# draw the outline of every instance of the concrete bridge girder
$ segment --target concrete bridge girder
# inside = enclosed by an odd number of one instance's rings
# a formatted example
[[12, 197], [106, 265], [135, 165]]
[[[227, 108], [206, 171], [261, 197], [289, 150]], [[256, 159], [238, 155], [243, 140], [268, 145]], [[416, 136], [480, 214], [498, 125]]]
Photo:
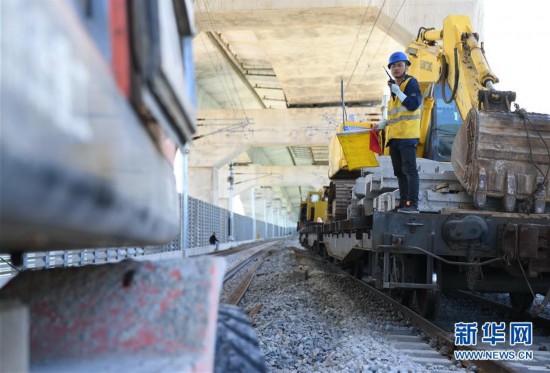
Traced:
[[[329, 142], [342, 120], [342, 110], [338, 108], [309, 108], [299, 109], [246, 110], [247, 118], [243, 117], [242, 112], [223, 110], [203, 110], [199, 112], [199, 130], [197, 134], [198, 139], [191, 145], [189, 153], [189, 193], [196, 198], [225, 207], [224, 201], [227, 197], [227, 180], [229, 173], [227, 165], [240, 155], [253, 147], [286, 146], [319, 146], [328, 147]], [[236, 167], [235, 171], [243, 174], [235, 176], [235, 196], [254, 186], [259, 187], [276, 185], [281, 187], [298, 186], [314, 189], [318, 189], [328, 184], [327, 166], [265, 166], [253, 164], [246, 167]], [[358, 120], [367, 121], [379, 116], [380, 108], [376, 107], [354, 107], [347, 110], [348, 115], [352, 115]], [[299, 199], [284, 203], [288, 208], [296, 211]], [[239, 129], [234, 126], [246, 121], [247, 126]]]
[[[190, 146], [189, 167], [220, 167], [228, 164], [236, 157], [250, 147], [287, 146], [328, 146], [331, 138], [342, 121], [342, 109], [337, 107], [326, 108], [251, 110], [245, 110], [246, 116], [241, 112], [222, 110], [201, 110], [198, 114], [198, 126], [197, 139]], [[373, 107], [351, 108], [347, 110], [348, 115], [354, 115], [357, 120], [367, 121], [380, 115], [380, 106]]]
[[[213, 33], [224, 35], [233, 56], [239, 61], [251, 61], [260, 66], [266, 66], [275, 73], [274, 77], [284, 92], [285, 101], [290, 105], [338, 102], [340, 98], [339, 82], [342, 78], [346, 83], [346, 97], [348, 101], [380, 101], [387, 78], [379, 66], [386, 64], [388, 55], [393, 51], [402, 49], [415, 37], [420, 26], [440, 28], [445, 17], [450, 14], [469, 14], [477, 31], [482, 31], [480, 23], [483, 2], [479, 0], [460, 1], [454, 0], [441, 1], [417, 0], [332, 1], [319, 1], [314, 4], [310, 1], [276, 2], [265, 0], [251, 2], [243, 0], [210, 4], [206, 9], [200, 2], [196, 2], [196, 20], [200, 34]], [[197, 64], [198, 77], [205, 83], [201, 86], [211, 92], [211, 85], [221, 85], [219, 79], [206, 61], [212, 60], [212, 50], [206, 53], [205, 38], [201, 37], [201, 41], [196, 43], [197, 57], [206, 62]], [[251, 88], [240, 77], [232, 76], [230, 85], [238, 85], [240, 103]], [[257, 107], [257, 101], [248, 96], [244, 107]], [[218, 99], [226, 103], [229, 99], [227, 93], [217, 95]], [[225, 79], [232, 73], [229, 68], [224, 73]], [[361, 58], [365, 47], [368, 58]]]
[[[340, 101], [340, 79], [346, 84], [345, 94], [346, 102], [359, 105], [347, 108], [347, 113], [356, 115], [357, 120], [372, 120], [380, 111], [380, 103], [387, 78], [380, 66], [385, 65], [389, 54], [396, 50], [402, 50], [415, 36], [420, 26], [440, 28], [445, 17], [450, 14], [465, 14], [470, 16], [475, 30], [483, 34], [483, 0], [445, 0], [434, 2], [430, 0], [322, 0], [313, 3], [308, 0], [284, 1], [259, 0], [255, 1], [237, 0], [229, 2], [194, 2], [195, 16], [199, 33], [194, 41], [199, 103], [197, 140], [191, 145], [189, 160], [190, 175], [196, 175], [197, 184], [191, 187], [190, 195], [215, 203], [226, 196], [226, 165], [245, 154], [251, 154], [251, 148], [272, 147], [308, 147], [327, 146], [342, 118], [342, 108], [331, 106]], [[244, 190], [270, 185], [285, 191], [285, 186], [293, 183], [292, 167], [286, 167], [260, 179], [235, 185], [235, 192], [242, 195]], [[258, 107], [270, 107], [263, 98], [263, 94], [284, 100], [280, 109], [261, 109]], [[268, 74], [251, 78], [245, 66], [264, 69]], [[301, 185], [325, 185], [326, 182], [317, 183], [317, 176], [313, 175], [314, 181], [308, 183], [303, 173]], [[255, 169], [254, 173], [272, 173], [264, 169]], [[249, 160], [258, 159], [249, 155]], [[257, 84], [265, 87], [259, 90]]]

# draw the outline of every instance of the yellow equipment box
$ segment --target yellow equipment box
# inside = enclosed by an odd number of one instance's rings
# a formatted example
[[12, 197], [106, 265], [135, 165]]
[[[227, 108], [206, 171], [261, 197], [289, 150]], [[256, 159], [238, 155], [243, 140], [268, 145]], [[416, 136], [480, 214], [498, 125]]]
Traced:
[[333, 177], [341, 170], [347, 170], [349, 171], [359, 169], [363, 167], [376, 167], [379, 165], [375, 157], [376, 153], [372, 151], [370, 142], [372, 122], [345, 122], [340, 125], [335, 136], [331, 140], [329, 151], [329, 178]]

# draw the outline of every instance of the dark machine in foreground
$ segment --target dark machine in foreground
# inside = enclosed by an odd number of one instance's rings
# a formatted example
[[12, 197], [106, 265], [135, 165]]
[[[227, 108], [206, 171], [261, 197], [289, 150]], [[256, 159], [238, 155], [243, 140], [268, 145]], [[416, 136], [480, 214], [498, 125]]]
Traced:
[[[194, 13], [191, 0], [19, 0], [2, 2], [0, 11], [2, 66], [0, 73], [1, 118], [0, 157], [0, 261], [18, 272], [4, 285], [6, 277], [0, 276], [0, 371], [5, 372], [127, 372], [175, 372], [234, 371], [233, 363], [248, 371], [266, 371], [263, 361], [254, 361], [257, 370], [247, 369], [242, 360], [250, 355], [248, 348], [259, 349], [251, 328], [236, 308], [219, 308], [219, 297], [226, 263], [220, 258], [182, 259], [182, 252], [166, 253], [160, 245], [172, 246], [180, 231], [180, 199], [177, 192], [173, 164], [176, 151], [190, 141], [195, 130], [193, 53]], [[230, 327], [236, 323], [241, 331], [248, 326], [245, 338], [235, 335]], [[134, 257], [147, 260], [121, 260]]]

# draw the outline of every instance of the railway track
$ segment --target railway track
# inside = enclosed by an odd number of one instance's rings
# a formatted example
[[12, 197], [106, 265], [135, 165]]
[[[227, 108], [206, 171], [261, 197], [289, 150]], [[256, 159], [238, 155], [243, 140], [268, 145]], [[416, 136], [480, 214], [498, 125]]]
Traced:
[[[412, 322], [420, 327], [432, 347], [437, 349], [440, 354], [453, 358], [453, 352], [464, 350], [481, 352], [487, 356], [496, 351], [505, 351], [508, 359], [520, 353], [532, 354], [532, 359], [519, 361], [515, 360], [496, 360], [491, 358], [468, 361], [460, 359], [465, 366], [471, 366], [489, 372], [497, 371], [502, 372], [515, 372], [530, 371], [538, 369], [545, 371], [550, 371], [550, 353], [546, 351], [550, 346], [550, 340], [547, 336], [550, 329], [550, 320], [543, 317], [532, 318], [526, 313], [519, 315], [513, 312], [513, 308], [509, 306], [483, 298], [467, 292], [456, 292], [456, 294], [469, 299], [468, 302], [483, 303], [484, 307], [490, 309], [491, 314], [482, 318], [477, 315], [466, 318], [460, 315], [453, 318], [448, 317], [444, 320], [440, 317], [433, 322], [421, 316], [418, 310], [409, 308], [391, 297], [385, 292], [380, 291], [366, 282], [359, 280], [357, 272], [353, 273], [353, 268], [348, 268], [344, 273], [360, 283], [373, 294], [390, 304]], [[509, 342], [510, 334], [505, 335], [504, 343], [500, 342], [492, 346], [486, 343], [477, 343], [472, 346], [455, 346], [455, 323], [476, 322], [480, 341], [483, 330], [481, 329], [485, 322], [491, 323], [504, 322], [506, 333], [509, 333], [510, 323], [518, 320], [531, 322], [533, 326], [532, 330], [539, 334], [533, 334], [533, 343], [527, 346], [520, 343], [521, 350], [518, 346], [510, 346]], [[409, 353], [415, 344], [414, 337], [407, 335], [402, 335], [406, 347], [404, 352]], [[436, 298], [431, 301], [438, 301]]]
[[[230, 304], [237, 305], [241, 299], [248, 289], [251, 282], [257, 271], [268, 257], [272, 254], [272, 250], [265, 252], [259, 252], [255, 254], [248, 259], [241, 265], [239, 265], [239, 269], [236, 271], [231, 273], [227, 281], [235, 276], [235, 274], [239, 271], [245, 266], [249, 264], [255, 263], [249, 267], [246, 273], [235, 290], [232, 293], [229, 297], [228, 302]], [[224, 283], [226, 282], [224, 278]]]
[[[217, 324], [216, 357], [216, 372], [224, 372], [241, 371], [263, 373], [268, 371], [265, 361], [265, 357], [258, 344], [257, 335], [250, 324], [249, 319], [237, 305], [246, 292], [257, 271], [272, 252], [272, 247], [277, 245], [277, 241], [246, 244], [232, 249], [213, 253], [217, 256], [223, 256], [230, 263], [223, 280], [224, 286], [220, 301]], [[244, 271], [244, 276], [238, 276]]]
[[[399, 346], [403, 347], [401, 352], [424, 359], [429, 358], [438, 359], [445, 355], [451, 361], [454, 357], [453, 351], [479, 351], [514, 350], [516, 354], [520, 351], [533, 351], [533, 359], [524, 361], [506, 360], [461, 360], [462, 364], [469, 369], [478, 370], [484, 372], [517, 372], [546, 371], [550, 370], [550, 352], [546, 351], [546, 346], [550, 346], [550, 338], [545, 335], [534, 335], [532, 346], [522, 346], [518, 348], [511, 347], [508, 343], [495, 348], [488, 343], [479, 343], [475, 346], [456, 346], [454, 328], [455, 323], [470, 321], [458, 318], [437, 318], [433, 321], [422, 317], [414, 310], [404, 305], [365, 282], [342, 270], [351, 279], [363, 285], [367, 291], [388, 303], [392, 305], [394, 309], [402, 313], [404, 317], [421, 329], [427, 338], [422, 338], [412, 335], [409, 330], [394, 330], [390, 339], [395, 339]], [[473, 302], [479, 303], [495, 312], [497, 316], [484, 320], [478, 320], [479, 327], [486, 321], [494, 321], [511, 320], [507, 317], [512, 314], [512, 307], [466, 292], [456, 292], [460, 296], [466, 298]], [[532, 322], [535, 329], [547, 330], [550, 326], [550, 320], [542, 317], [532, 318], [525, 312], [525, 320]], [[428, 352], [428, 345], [432, 352]]]
[[272, 239], [270, 240], [261, 241], [260, 243], [256, 242], [252, 242], [244, 244], [224, 250], [220, 250], [211, 252], [203, 255], [218, 256], [224, 257], [239, 253], [245, 251], [255, 249], [259, 249], [264, 247], [268, 247], [274, 243], [278, 242], [282, 239]]
[[[439, 316], [432, 320], [423, 317], [413, 308], [404, 305], [387, 294], [377, 289], [363, 280], [356, 278], [354, 274], [341, 269], [342, 273], [365, 288], [370, 293], [390, 304], [408, 320], [421, 329], [424, 334], [424, 338], [414, 335], [407, 329], [390, 331], [390, 340], [394, 340], [396, 345], [400, 347], [403, 353], [416, 357], [426, 362], [435, 361], [444, 358], [454, 361], [454, 351], [493, 351], [512, 350], [517, 354], [520, 350], [533, 352], [533, 359], [524, 361], [506, 360], [495, 360], [491, 359], [470, 361], [464, 359], [460, 360], [465, 367], [484, 372], [525, 372], [539, 370], [550, 371], [550, 354], [547, 350], [550, 345], [550, 339], [547, 335], [550, 327], [550, 320], [540, 316], [532, 318], [526, 311], [521, 316], [521, 320], [531, 322], [535, 330], [542, 333], [533, 336], [533, 342], [531, 346], [511, 347], [509, 343], [495, 347], [487, 343], [479, 343], [474, 346], [456, 346], [455, 341], [454, 324], [462, 322], [478, 322], [479, 329], [486, 322], [500, 322], [519, 321], [512, 307], [468, 292], [454, 292], [449, 296], [460, 297], [487, 309], [486, 311], [477, 313], [474, 317], [470, 316], [466, 317], [456, 310], [448, 317]], [[312, 259], [329, 263], [330, 261], [308, 252], [308, 256]], [[516, 319], [510, 319], [511, 315]]]
[[[226, 272], [224, 279], [224, 293], [222, 297], [223, 303], [237, 305], [247, 290], [257, 271], [266, 260], [278, 246], [278, 241], [273, 241], [257, 245], [251, 245], [232, 252], [231, 254], [243, 253], [247, 251], [251, 251], [250, 255], [246, 256], [232, 265]], [[246, 268], [246, 272], [236, 281], [232, 281], [237, 275], [242, 273]]]
[[277, 259], [269, 261], [262, 269], [262, 275], [253, 282], [253, 292], [243, 298], [243, 308], [254, 314], [252, 321], [260, 335], [260, 342], [270, 366], [285, 371], [340, 371], [344, 372], [409, 371], [457, 371], [449, 359], [441, 355], [426, 343], [426, 338], [413, 323], [405, 320], [402, 315], [388, 304], [365, 292], [365, 285], [344, 274], [341, 270], [304, 251], [298, 250], [276, 252]]
[[[358, 284], [370, 294], [390, 304], [398, 318], [405, 320], [402, 325], [385, 328], [384, 332], [388, 341], [404, 355], [410, 356], [416, 362], [428, 366], [448, 366], [453, 364], [463, 366], [467, 369], [482, 372], [521, 372], [544, 371], [550, 369], [550, 352], [544, 350], [544, 346], [550, 346], [550, 338], [540, 335], [539, 328], [543, 329], [548, 321], [540, 318], [533, 321], [538, 334], [534, 335], [533, 345], [520, 349], [533, 351], [533, 360], [523, 361], [476, 360], [468, 361], [464, 359], [460, 360], [461, 365], [454, 359], [454, 351], [485, 351], [496, 349], [485, 343], [480, 343], [473, 347], [455, 346], [454, 323], [471, 321], [472, 316], [460, 317], [460, 307], [456, 307], [458, 316], [454, 315], [444, 318], [439, 318], [434, 321], [423, 318], [413, 309], [405, 307], [385, 293], [354, 277], [338, 267], [337, 271], [353, 282]], [[232, 290], [226, 288], [223, 293], [228, 293], [225, 303], [237, 304], [253, 279], [257, 270], [269, 256], [268, 251], [262, 250], [232, 266], [226, 275], [225, 284], [233, 281]], [[490, 309], [485, 314], [475, 308], [473, 312], [480, 328], [484, 321], [498, 321], [505, 320], [506, 315], [510, 312], [510, 308], [503, 305], [492, 307], [492, 302], [485, 300], [478, 300], [484, 302], [483, 307]], [[295, 256], [300, 257], [327, 264], [327, 260], [305, 251], [296, 251]], [[471, 304], [470, 295], [456, 292], [456, 296]], [[498, 349], [502, 350], [511, 350], [515, 349], [507, 344]], [[248, 307], [261, 307], [261, 303]], [[350, 310], [350, 315], [356, 311]]]
[[[409, 328], [394, 328], [388, 331], [388, 337], [399, 350], [404, 354], [414, 357], [416, 361], [424, 363], [437, 363], [443, 360], [447, 362], [452, 360], [449, 356], [454, 348], [454, 342], [452, 333], [444, 329], [418, 314], [411, 309], [403, 305], [389, 296], [351, 274], [343, 270], [341, 272], [351, 280], [359, 284], [371, 294], [391, 305], [394, 309], [402, 314], [406, 320], [415, 325], [423, 332], [423, 335], [416, 335], [412, 333]], [[469, 367], [467, 363], [464, 366]], [[493, 367], [487, 367], [489, 370]]]

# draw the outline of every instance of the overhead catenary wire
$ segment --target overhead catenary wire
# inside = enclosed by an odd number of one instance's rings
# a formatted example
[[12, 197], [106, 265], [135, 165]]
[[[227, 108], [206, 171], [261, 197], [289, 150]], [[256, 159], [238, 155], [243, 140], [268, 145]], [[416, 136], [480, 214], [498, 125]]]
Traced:
[[[229, 99], [230, 103], [233, 107], [233, 109], [237, 110], [236, 103], [232, 96], [231, 92], [231, 88], [229, 84], [229, 78], [227, 72], [226, 74], [225, 65], [222, 60], [218, 53], [214, 54], [218, 60], [218, 65], [220, 66], [220, 70], [222, 74], [223, 79], [223, 83], [225, 83], [224, 89], [227, 93], [227, 98]], [[208, 7], [206, 0], [203, 0], [204, 7], [205, 11], [201, 8], [200, 1], [196, 2], [201, 12], [206, 13], [206, 14], [215, 33], [215, 21]], [[216, 63], [210, 58], [211, 63], [212, 61], [214, 71], [217, 71], [216, 67]], [[204, 39], [202, 38], [203, 34], [201, 34], [201, 39], [204, 44]], [[209, 58], [211, 54], [208, 52]]]
[[247, 119], [247, 121], [237, 124], [229, 125], [223, 128], [216, 130], [203, 134], [192, 137], [194, 141], [202, 138], [222, 132], [228, 132], [233, 130], [234, 129], [246, 127], [246, 126], [251, 123]]
[[374, 61], [374, 59], [378, 54], [387, 37], [393, 26], [405, 3], [406, 1], [407, 0], [403, 0], [399, 8], [394, 16], [390, 25], [386, 31], [384, 36], [375, 52], [372, 56], [371, 62], [367, 64], [367, 67], [360, 80], [358, 84], [357, 85], [357, 90], [361, 90], [361, 83], [362, 83]]
[[[229, 68], [228, 67], [225, 63], [221, 63], [222, 67], [226, 69], [225, 73], [229, 74], [229, 79], [234, 89], [235, 95], [237, 98], [240, 105], [240, 107], [244, 116], [246, 117], [247, 121], [249, 121], [249, 119], [246, 113], [243, 103], [239, 94], [239, 90], [237, 88], [235, 84], [235, 80], [232, 77], [228, 72]], [[208, 5], [208, 2], [205, 0], [203, 0], [207, 13], [208, 16], [211, 21], [212, 25], [215, 26], [216, 22], [213, 17]]]
[[348, 87], [353, 77], [365, 50], [369, 42], [378, 21], [385, 5], [386, 4], [386, 0], [384, 0], [384, 2], [380, 8], [380, 9], [374, 22], [366, 41], [360, 54], [357, 60], [353, 70], [348, 80], [344, 89], [344, 92]]
[[245, 77], [246, 73], [243, 71], [241, 66], [242, 64], [236, 57], [232, 51], [230, 45], [224, 41], [222, 35], [218, 33], [207, 31], [206, 33], [214, 45], [219, 51], [221, 55], [227, 62], [231, 68], [250, 91], [260, 104], [262, 108], [267, 108], [263, 100], [259, 95], [255, 88], [251, 85], [250, 81]]
[[[219, 80], [226, 95], [233, 109], [236, 110], [235, 101], [231, 97], [231, 92], [227, 78], [223, 70], [223, 63], [216, 64], [213, 57], [212, 57], [211, 53], [204, 40], [204, 35], [202, 32], [199, 37], [214, 71], [217, 76], [218, 72], [216, 66], [218, 65], [222, 66], [222, 75]], [[200, 1], [198, 1], [197, 6], [202, 13], [206, 13], [213, 27], [214, 27], [213, 20], [208, 13], [203, 10], [201, 6]], [[219, 57], [216, 53], [216, 55], [219, 60]]]
[[369, 9], [371, 5], [372, 1], [373, 0], [370, 0], [368, 5], [367, 6], [363, 15], [362, 20], [360, 26], [353, 43], [345, 63], [341, 76], [341, 80], [345, 79], [344, 78], [344, 74], [351, 56], [355, 47], [355, 45], [358, 39], [360, 34]]
[[[269, 173], [253, 178], [236, 182], [234, 182], [235, 185], [243, 183], [260, 179], [267, 177], [273, 176], [275, 174], [271, 173]], [[279, 176], [278, 174], [277, 176]]]
[[[211, 62], [214, 67], [214, 72], [217, 77], [218, 77], [218, 81], [219, 81], [228, 103], [229, 109], [236, 111], [238, 111], [238, 107], [236, 105], [235, 101], [231, 96], [231, 89], [230, 89], [227, 81], [225, 75], [220, 76], [220, 72], [215, 68], [216, 64], [215, 62], [211, 60]], [[203, 35], [200, 35], [201, 42], [204, 44]]]
[[[227, 87], [227, 91], [229, 92], [228, 96], [231, 100], [231, 103], [234, 104], [234, 109], [238, 111], [238, 109], [234, 100], [234, 97], [236, 97], [242, 111], [243, 115], [248, 119], [245, 109], [237, 88], [234, 81], [227, 70], [228, 68], [224, 62], [220, 61], [221, 70]], [[208, 2], [205, 0], [203, 0], [204, 7], [206, 11], [205, 12], [211, 24], [213, 29], [216, 29], [216, 22], [209, 8]], [[229, 81], [233, 87], [233, 92], [235, 92], [235, 96], [231, 95], [231, 88], [228, 82]], [[203, 12], [199, 2], [197, 2], [200, 11]], [[218, 54], [215, 55], [220, 58]], [[215, 70], [215, 64], [214, 67]]]
[[[237, 109], [233, 100], [231, 99], [229, 86], [226, 80], [225, 80], [225, 76], [223, 76], [224, 79], [219, 79], [222, 85], [223, 90], [225, 91], [226, 95], [230, 102], [230, 105], [232, 105], [234, 110], [238, 110]], [[207, 47], [202, 34], [199, 37], [204, 47], [208, 57], [216, 74], [218, 74], [216, 71], [216, 64], [213, 59]]]

